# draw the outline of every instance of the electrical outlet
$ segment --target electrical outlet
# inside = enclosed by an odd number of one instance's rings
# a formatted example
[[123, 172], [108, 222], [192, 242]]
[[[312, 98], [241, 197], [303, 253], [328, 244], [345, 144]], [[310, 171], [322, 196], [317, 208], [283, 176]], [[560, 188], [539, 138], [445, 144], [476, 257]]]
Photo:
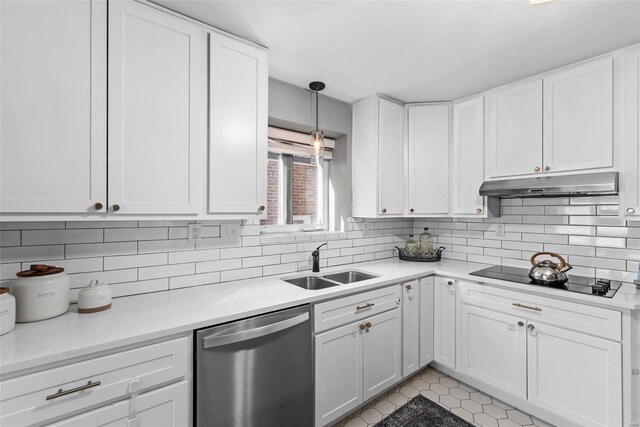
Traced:
[[234, 244], [239, 242], [240, 236], [240, 228], [239, 224], [235, 223], [222, 223], [220, 229], [221, 243], [226, 244]]
[[365, 221], [362, 225], [361, 230], [363, 234], [363, 237], [365, 237], [369, 234], [370, 228], [370, 223], [366, 222]]
[[505, 231], [504, 224], [496, 224], [495, 227], [495, 236], [498, 237], [504, 237], [505, 235]]
[[195, 224], [188, 224], [188, 240], [191, 241], [200, 240], [201, 236], [201, 224], [197, 224], [193, 223]]

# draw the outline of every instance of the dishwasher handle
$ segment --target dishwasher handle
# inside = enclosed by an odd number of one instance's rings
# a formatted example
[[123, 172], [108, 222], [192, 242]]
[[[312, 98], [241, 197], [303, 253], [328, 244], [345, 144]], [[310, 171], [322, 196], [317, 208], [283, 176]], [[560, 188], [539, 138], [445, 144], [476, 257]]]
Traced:
[[222, 335], [212, 335], [202, 339], [202, 348], [206, 349], [240, 342], [269, 335], [295, 326], [301, 324], [309, 319], [309, 313], [307, 312], [284, 320], [263, 326], [238, 332]]

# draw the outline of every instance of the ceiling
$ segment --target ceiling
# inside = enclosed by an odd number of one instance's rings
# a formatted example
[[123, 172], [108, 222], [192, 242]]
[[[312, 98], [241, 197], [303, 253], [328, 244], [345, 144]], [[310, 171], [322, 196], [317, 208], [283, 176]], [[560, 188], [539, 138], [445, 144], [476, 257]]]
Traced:
[[324, 94], [350, 103], [376, 92], [407, 102], [453, 100], [554, 68], [640, 42], [640, 1], [588, 0], [558, 0], [538, 5], [530, 5], [528, 0], [476, 1], [437, 0], [405, 1], [362, 1], [354, 0], [332, 1], [273, 1], [155, 0], [155, 2], [270, 49], [269, 68], [271, 77], [303, 87], [313, 80], [321, 80], [328, 84]]

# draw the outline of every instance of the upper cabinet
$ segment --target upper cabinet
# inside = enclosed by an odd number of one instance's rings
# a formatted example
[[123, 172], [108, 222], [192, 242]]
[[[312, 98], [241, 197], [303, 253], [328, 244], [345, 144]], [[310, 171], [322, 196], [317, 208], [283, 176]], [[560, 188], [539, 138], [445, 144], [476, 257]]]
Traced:
[[353, 217], [373, 217], [402, 216], [404, 209], [404, 158], [405, 109], [402, 104], [377, 95], [373, 95], [356, 102], [353, 107], [352, 181]]
[[267, 104], [268, 70], [266, 50], [220, 34], [211, 32], [209, 36], [209, 145], [208, 153], [209, 167], [207, 213], [254, 214], [264, 213], [266, 204], [267, 130]]
[[106, 0], [81, 0], [70, 2], [32, 1], [0, 1], [0, 124], [0, 213], [49, 213], [80, 214], [106, 212], [106, 95], [107, 7]]
[[205, 106], [204, 61], [205, 57], [204, 30], [195, 25], [157, 9], [132, 1], [118, 1], [109, 4], [109, 142], [108, 198], [110, 211], [126, 214], [200, 214], [203, 176], [201, 161], [206, 125], [204, 120]]
[[626, 53], [624, 57], [624, 174], [624, 187], [620, 205], [621, 215], [628, 220], [640, 220], [640, 94], [640, 47]]
[[499, 177], [523, 175], [542, 172], [542, 79], [492, 93], [489, 97], [489, 177], [494, 178]]
[[554, 73], [544, 79], [544, 172], [558, 172], [613, 167], [613, 61], [611, 57], [591, 62]]
[[450, 113], [451, 107], [447, 105], [418, 105], [407, 105], [408, 130], [407, 135], [407, 200], [405, 213], [411, 216], [447, 215], [449, 211], [449, 189]]
[[479, 97], [457, 104], [453, 105], [453, 141], [452, 176], [452, 201], [451, 212], [453, 216], [487, 216], [486, 199], [479, 195], [479, 190], [484, 178], [484, 97]]

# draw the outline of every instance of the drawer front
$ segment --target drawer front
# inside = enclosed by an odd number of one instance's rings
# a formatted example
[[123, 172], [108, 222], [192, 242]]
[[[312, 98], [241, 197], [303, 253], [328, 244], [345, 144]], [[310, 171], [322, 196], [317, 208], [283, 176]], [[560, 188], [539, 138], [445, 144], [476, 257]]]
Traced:
[[460, 299], [462, 303], [486, 308], [497, 311], [579, 332], [612, 340], [620, 341], [622, 332], [621, 327], [621, 313], [617, 311], [544, 297], [459, 281]]
[[[1, 395], [0, 408], [0, 424], [4, 426], [20, 426], [38, 423], [76, 411], [99, 405], [104, 402], [124, 397], [135, 391], [147, 389], [166, 382], [179, 380], [188, 376], [190, 347], [188, 337], [173, 340], [96, 358], [35, 373], [0, 382]], [[78, 390], [65, 395], [64, 391]]]
[[314, 331], [317, 333], [349, 323], [353, 322], [399, 307], [401, 303], [401, 285], [391, 286], [318, 304], [314, 306]]

